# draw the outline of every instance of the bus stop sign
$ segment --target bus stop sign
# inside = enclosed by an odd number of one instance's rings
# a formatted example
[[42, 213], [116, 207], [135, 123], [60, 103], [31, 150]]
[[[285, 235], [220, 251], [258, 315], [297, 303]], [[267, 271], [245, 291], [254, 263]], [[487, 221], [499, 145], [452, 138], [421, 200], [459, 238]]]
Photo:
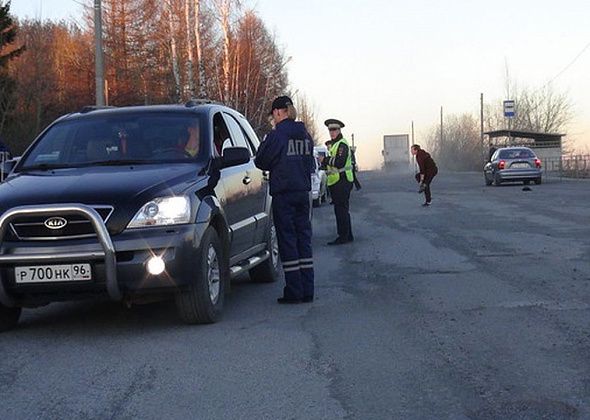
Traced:
[[508, 118], [513, 118], [515, 115], [515, 101], [513, 100], [506, 100], [503, 102], [504, 116]]

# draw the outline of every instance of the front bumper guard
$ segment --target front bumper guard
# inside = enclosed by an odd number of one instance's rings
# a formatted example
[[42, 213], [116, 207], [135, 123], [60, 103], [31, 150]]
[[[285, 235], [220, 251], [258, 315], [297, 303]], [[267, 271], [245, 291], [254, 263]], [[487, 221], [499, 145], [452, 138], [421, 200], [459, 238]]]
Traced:
[[[116, 266], [116, 256], [114, 246], [107, 229], [100, 215], [91, 207], [80, 204], [58, 204], [54, 205], [30, 206], [22, 206], [11, 209], [0, 217], [0, 249], [11, 220], [18, 216], [31, 216], [44, 215], [48, 216], [81, 215], [91, 221], [103, 251], [60, 253], [44, 254], [40, 253], [0, 255], [0, 264], [31, 263], [49, 262], [56, 260], [64, 261], [95, 260], [104, 260], [107, 292], [112, 300], [122, 300], [122, 294], [118, 284]], [[8, 307], [15, 307], [17, 303], [14, 298], [9, 295], [4, 286], [3, 280], [0, 276], [0, 303]]]

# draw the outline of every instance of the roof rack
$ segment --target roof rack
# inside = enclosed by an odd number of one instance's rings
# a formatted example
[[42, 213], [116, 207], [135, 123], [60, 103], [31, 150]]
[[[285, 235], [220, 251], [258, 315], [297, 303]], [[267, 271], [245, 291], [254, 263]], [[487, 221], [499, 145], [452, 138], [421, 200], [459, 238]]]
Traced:
[[79, 112], [83, 114], [84, 113], [88, 113], [97, 110], [105, 109], [109, 109], [116, 108], [115, 106], [104, 106], [89, 105], [87, 106], [82, 107], [82, 108]]
[[193, 98], [189, 100], [185, 103], [186, 108], [187, 107], [194, 107], [200, 105], [208, 104], [212, 104], [223, 105], [221, 102], [205, 98]]

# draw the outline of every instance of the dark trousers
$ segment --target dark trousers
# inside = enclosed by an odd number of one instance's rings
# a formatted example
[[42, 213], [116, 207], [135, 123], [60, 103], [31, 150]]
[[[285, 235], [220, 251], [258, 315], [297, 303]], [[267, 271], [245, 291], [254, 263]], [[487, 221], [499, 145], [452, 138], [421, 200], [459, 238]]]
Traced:
[[425, 196], [425, 202], [430, 203], [432, 199], [430, 185], [434, 178], [437, 174], [438, 170], [434, 171], [435, 172], [425, 174], [424, 180], [425, 188], [424, 192]]
[[312, 229], [310, 217], [310, 205], [309, 192], [290, 192], [273, 196], [272, 208], [280, 255], [285, 277], [285, 285], [283, 293], [284, 298], [291, 299], [314, 298], [314, 275], [311, 240], [312, 236]]
[[336, 220], [338, 237], [344, 240], [352, 240], [353, 238], [349, 208], [349, 204], [350, 194], [354, 183], [348, 182], [341, 174], [341, 179], [335, 184], [330, 187], [330, 192], [334, 205], [334, 209]]

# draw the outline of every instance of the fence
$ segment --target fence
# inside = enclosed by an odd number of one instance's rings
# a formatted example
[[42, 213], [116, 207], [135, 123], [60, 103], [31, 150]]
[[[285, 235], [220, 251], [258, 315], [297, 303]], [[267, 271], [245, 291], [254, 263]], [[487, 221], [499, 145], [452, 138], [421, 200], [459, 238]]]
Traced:
[[574, 178], [590, 178], [590, 155], [573, 155], [571, 156], [564, 156], [560, 158], [551, 158], [543, 160], [543, 166], [545, 174], [563, 177]]

